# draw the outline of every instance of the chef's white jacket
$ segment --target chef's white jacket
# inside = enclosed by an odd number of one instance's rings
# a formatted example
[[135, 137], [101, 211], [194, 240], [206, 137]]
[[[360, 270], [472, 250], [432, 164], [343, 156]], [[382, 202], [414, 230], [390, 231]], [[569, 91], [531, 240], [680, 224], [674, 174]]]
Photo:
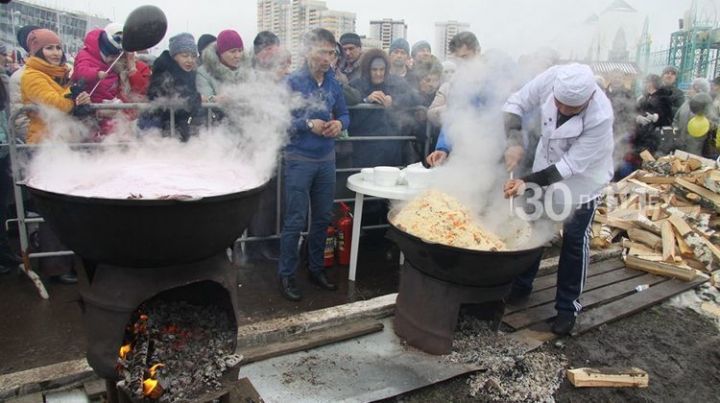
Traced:
[[[546, 194], [552, 194], [553, 202], [560, 205], [584, 203], [598, 197], [603, 189], [612, 178], [614, 170], [613, 157], [613, 122], [614, 118], [611, 102], [598, 86], [586, 110], [574, 116], [557, 128], [558, 111], [554, 103], [553, 86], [559, 66], [554, 66], [539, 75], [525, 85], [518, 91], [510, 96], [503, 107], [503, 111], [522, 117], [534, 110], [541, 107], [541, 138], [536, 149], [533, 172], [538, 172], [554, 164], [561, 175], [563, 180], [546, 188]], [[564, 185], [571, 191], [569, 197], [556, 189]]]

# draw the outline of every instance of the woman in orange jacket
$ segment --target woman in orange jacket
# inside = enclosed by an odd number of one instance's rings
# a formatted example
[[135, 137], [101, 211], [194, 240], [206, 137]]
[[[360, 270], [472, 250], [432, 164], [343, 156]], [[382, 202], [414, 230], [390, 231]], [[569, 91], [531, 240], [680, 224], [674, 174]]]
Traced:
[[[90, 96], [85, 92], [80, 93], [73, 101], [70, 96], [70, 88], [69, 69], [66, 63], [66, 59], [58, 35], [47, 29], [38, 29], [30, 32], [27, 41], [30, 56], [26, 63], [26, 68], [21, 80], [21, 98], [24, 104], [32, 104], [50, 106], [67, 113], [71, 112], [76, 105], [90, 104]], [[46, 134], [45, 124], [37, 113], [29, 113], [30, 123], [26, 139], [27, 143], [37, 143], [43, 140]]]

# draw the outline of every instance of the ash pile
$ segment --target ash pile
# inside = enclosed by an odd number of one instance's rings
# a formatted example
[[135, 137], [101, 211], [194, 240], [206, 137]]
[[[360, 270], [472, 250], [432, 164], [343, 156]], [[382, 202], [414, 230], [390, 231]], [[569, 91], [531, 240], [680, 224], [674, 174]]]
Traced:
[[120, 349], [117, 369], [120, 379], [117, 384], [118, 389], [136, 401], [176, 402], [189, 400], [205, 392], [222, 389], [221, 378], [226, 371], [237, 367], [242, 358], [233, 352], [235, 330], [227, 312], [217, 306], [196, 306], [185, 302], [157, 300], [142, 305], [135, 314], [127, 328], [123, 345]]
[[505, 336], [502, 332], [491, 330], [489, 322], [479, 320], [470, 316], [463, 316], [459, 324], [453, 344], [453, 351], [446, 359], [458, 363], [470, 363], [479, 365], [483, 368], [468, 378], [469, 395], [481, 401], [492, 402], [541, 402], [554, 401], [553, 395], [560, 386], [564, 378], [564, 373], [568, 363], [564, 355], [538, 351], [528, 352], [526, 347]]

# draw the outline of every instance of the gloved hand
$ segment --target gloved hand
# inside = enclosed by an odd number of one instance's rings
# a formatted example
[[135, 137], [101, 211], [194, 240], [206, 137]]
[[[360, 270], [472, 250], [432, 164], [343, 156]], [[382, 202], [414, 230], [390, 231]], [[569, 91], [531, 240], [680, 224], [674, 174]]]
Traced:
[[636, 123], [642, 126], [644, 126], [648, 125], [651, 121], [647, 116], [639, 115], [635, 118]]
[[660, 116], [656, 113], [654, 114], [650, 114], [649, 112], [647, 113], [646, 114], [647, 119], [648, 118], [650, 122], [654, 123], [658, 121], [659, 117]]

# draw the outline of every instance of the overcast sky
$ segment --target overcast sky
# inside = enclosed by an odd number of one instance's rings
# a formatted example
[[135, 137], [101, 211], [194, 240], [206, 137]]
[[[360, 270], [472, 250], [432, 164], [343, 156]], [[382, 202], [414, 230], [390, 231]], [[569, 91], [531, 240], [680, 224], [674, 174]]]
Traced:
[[[514, 57], [540, 47], [562, 48], [560, 44], [573, 40], [572, 28], [582, 23], [593, 13], [599, 13], [611, 4], [611, 0], [404, 0], [327, 0], [328, 8], [355, 12], [357, 16], [357, 29], [359, 34], [366, 34], [369, 29], [369, 20], [385, 18], [404, 19], [408, 25], [408, 38], [411, 43], [421, 39], [434, 43], [434, 25], [435, 21], [456, 20], [469, 23], [481, 42], [483, 49], [503, 48]], [[197, 36], [203, 33], [215, 34], [224, 29], [234, 29], [239, 31], [248, 47], [256, 33], [256, 0], [211, 0], [201, 1], [179, 0], [125, 0], [119, 1], [59, 0], [43, 0], [34, 2], [71, 10], [80, 10], [100, 15], [121, 22], [135, 7], [146, 4], [153, 4], [164, 10], [169, 22], [168, 36], [186, 30]], [[670, 33], [678, 29], [678, 20], [690, 6], [691, 0], [626, 0], [638, 13], [640, 20], [649, 17], [654, 51], [667, 49]], [[719, 0], [699, 0], [702, 9], [716, 19]]]

